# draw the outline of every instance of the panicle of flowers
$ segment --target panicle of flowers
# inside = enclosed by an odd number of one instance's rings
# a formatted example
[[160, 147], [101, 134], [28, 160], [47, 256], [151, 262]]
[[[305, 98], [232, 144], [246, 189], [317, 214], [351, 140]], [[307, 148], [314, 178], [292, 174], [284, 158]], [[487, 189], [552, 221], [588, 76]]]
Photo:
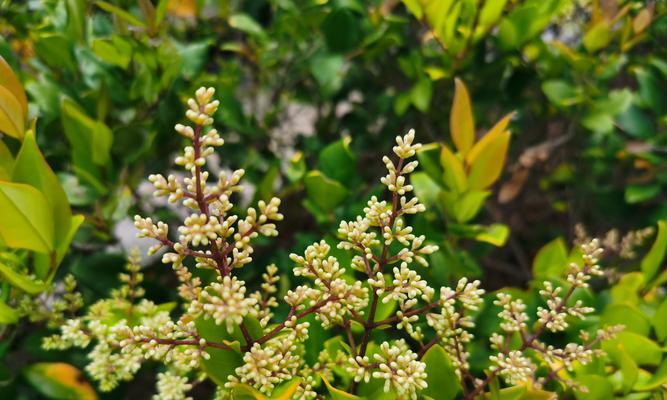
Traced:
[[192, 384], [188, 382], [187, 377], [180, 376], [179, 374], [172, 371], [167, 371], [162, 373], [158, 373], [156, 386], [157, 388], [157, 395], [153, 396], [153, 400], [192, 400], [192, 397], [185, 396], [187, 392], [193, 388]]
[[[501, 307], [499, 314], [504, 335], [495, 333], [490, 338], [492, 348], [498, 350], [497, 354], [491, 356], [490, 379], [497, 375], [512, 385], [528, 382], [532, 382], [540, 386], [548, 377], [537, 377], [538, 365], [541, 359], [550, 371], [548, 378], [561, 380], [557, 372], [562, 369], [571, 370], [575, 362], [585, 364], [591, 361], [594, 355], [601, 355], [601, 350], [594, 348], [597, 344], [614, 336], [623, 327], [613, 326], [598, 330], [596, 337], [590, 340], [588, 333], [582, 332], [583, 344], [575, 343], [568, 343], [561, 347], [546, 345], [539, 340], [544, 331], [559, 332], [569, 328], [568, 318], [584, 319], [586, 315], [594, 311], [593, 308], [585, 306], [581, 300], [571, 301], [572, 296], [577, 288], [586, 288], [591, 277], [601, 275], [602, 271], [598, 263], [603, 251], [597, 238], [581, 244], [582, 256], [581, 264], [571, 263], [567, 272], [568, 287], [555, 286], [552, 281], [545, 281], [542, 288], [539, 292], [547, 306], [537, 306], [535, 326], [531, 330], [528, 324], [529, 318], [526, 312], [526, 306], [521, 299], [513, 299], [511, 295], [504, 293], [498, 293], [495, 305]], [[517, 335], [521, 343], [517, 349], [510, 345], [513, 335]], [[474, 395], [482, 390], [478, 384], [473, 391]], [[531, 350], [535, 356], [531, 358], [526, 350]]]
[[426, 379], [427, 375], [425, 371], [426, 364], [418, 360], [418, 355], [410, 350], [409, 346], [402, 339], [397, 341], [392, 345], [386, 341], [381, 344], [378, 352], [373, 355], [373, 363], [368, 356], [357, 356], [350, 359], [347, 370], [353, 375], [353, 379], [357, 382], [363, 381], [368, 382], [371, 376], [377, 379], [384, 380], [384, 391], [388, 392], [393, 389], [399, 398], [412, 399], [417, 399], [417, 393], [427, 387]]
[[194, 317], [203, 314], [204, 319], [212, 318], [217, 325], [225, 325], [228, 332], [233, 332], [234, 328], [243, 322], [243, 318], [248, 315], [257, 316], [257, 311], [254, 307], [258, 302], [256, 298], [246, 296], [245, 282], [239, 280], [235, 277], [225, 276], [207, 286], [202, 290], [199, 300], [195, 300], [190, 303], [188, 314]]

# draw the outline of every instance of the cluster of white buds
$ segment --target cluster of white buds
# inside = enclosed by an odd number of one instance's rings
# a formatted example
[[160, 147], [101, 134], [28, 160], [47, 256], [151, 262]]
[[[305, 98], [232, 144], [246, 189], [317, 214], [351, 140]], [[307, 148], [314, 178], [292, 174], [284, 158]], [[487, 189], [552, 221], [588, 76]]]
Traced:
[[588, 287], [588, 281], [594, 276], [601, 276], [603, 272], [598, 264], [599, 258], [605, 251], [600, 246], [599, 239], [593, 239], [589, 242], [581, 244], [583, 262], [581, 265], [577, 263], [571, 263], [570, 266], [567, 277], [567, 282], [576, 287]]
[[347, 369], [352, 375], [355, 382], [363, 381], [367, 382], [372, 378], [384, 380], [384, 391], [388, 392], [392, 389], [400, 399], [418, 399], [417, 393], [427, 387], [425, 368], [426, 364], [418, 360], [418, 355], [410, 350], [404, 340], [398, 340], [391, 346], [387, 341], [381, 344], [378, 352], [373, 355], [374, 362], [372, 364], [368, 356], [363, 356], [352, 357], [349, 361]]
[[508, 353], [509, 354], [500, 353], [497, 355], [490, 356], [490, 359], [493, 364], [490, 368], [491, 371], [498, 371], [499, 375], [503, 377], [508, 384], [517, 385], [522, 383], [526, 383], [533, 379], [536, 367], [524, 354], [522, 351], [515, 350]]
[[258, 314], [254, 306], [258, 303], [256, 298], [246, 296], [246, 292], [245, 283], [234, 277], [225, 276], [205, 287], [202, 291], [199, 300], [191, 301], [188, 314], [195, 316], [202, 314], [205, 319], [212, 318], [217, 325], [225, 324], [227, 331], [231, 333], [235, 327], [242, 323], [245, 316]]
[[157, 381], [156, 385], [158, 394], [153, 396], [153, 400], [192, 400], [192, 398], [185, 396], [187, 392], [193, 388], [192, 384], [188, 382], [187, 377], [180, 376], [179, 374], [171, 371], [157, 374]]

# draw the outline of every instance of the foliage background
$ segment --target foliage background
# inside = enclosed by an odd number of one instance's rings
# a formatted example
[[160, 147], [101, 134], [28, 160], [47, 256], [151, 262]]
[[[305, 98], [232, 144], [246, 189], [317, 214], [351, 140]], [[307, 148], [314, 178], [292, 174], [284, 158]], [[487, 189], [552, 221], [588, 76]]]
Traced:
[[[468, 86], [479, 134], [513, 110], [509, 159], [493, 161], [503, 173], [474, 220], [454, 221], [436, 195], [431, 212], [414, 225], [443, 248], [433, 259], [427, 278], [441, 286], [460, 276], [483, 276], [488, 289], [510, 286], [528, 287], [534, 274], [532, 260], [543, 244], [560, 237], [572, 241], [577, 223], [583, 223], [591, 234], [601, 235], [614, 227], [623, 231], [649, 226], [667, 217], [664, 201], [667, 89], [667, 22], [663, 1], [473, 0], [449, 1], [309, 1], [113, 1], [57, 0], [18, 2], [0, 1], [0, 53], [20, 78], [29, 99], [29, 122], [36, 118], [36, 142], [64, 188], [73, 210], [86, 218], [57, 274], [74, 273], [87, 300], [107, 295], [123, 265], [125, 251], [138, 244], [129, 217], [137, 213], [166, 213], [152, 200], [144, 176], [166, 169], [182, 141], [171, 131], [180, 118], [183, 100], [199, 86], [214, 86], [222, 103], [216, 118], [227, 143], [219, 167], [245, 168], [251, 183], [246, 201], [282, 197], [286, 223], [279, 225], [281, 235], [256, 254], [256, 264], [278, 263], [286, 286], [291, 265], [286, 254], [322, 236], [335, 234], [335, 221], [356, 215], [370, 193], [378, 193], [381, 165], [378, 161], [398, 134], [414, 128], [421, 143], [451, 143], [449, 121], [456, 76]], [[33, 362], [59, 360], [81, 365], [83, 354], [42, 353], [37, 344], [46, 333], [37, 325], [22, 324], [3, 328], [3, 390], [7, 398], [31, 398], [36, 392], [17, 372]], [[173, 300], [172, 279], [154, 259], [145, 260], [148, 295], [159, 303]], [[108, 398], [146, 396], [146, 382], [153, 379], [152, 371], [144, 371], [140, 379], [119, 389]], [[509, 239], [476, 240], [477, 234], [496, 223], [509, 227]], [[2, 138], [9, 152], [15, 155], [21, 144], [10, 137]], [[417, 189], [430, 194], [438, 169]], [[260, 272], [246, 269], [244, 279], [255, 281]], [[636, 267], [618, 260], [620, 270]]]

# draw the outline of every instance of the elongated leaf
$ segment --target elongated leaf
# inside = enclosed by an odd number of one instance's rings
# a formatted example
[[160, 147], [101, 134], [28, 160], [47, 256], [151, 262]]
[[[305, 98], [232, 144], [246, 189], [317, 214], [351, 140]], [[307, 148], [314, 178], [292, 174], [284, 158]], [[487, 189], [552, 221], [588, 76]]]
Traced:
[[28, 131], [25, 137], [20, 150], [17, 155], [12, 174], [12, 181], [18, 183], [25, 183], [30, 185], [44, 194], [50, 205], [53, 217], [55, 241], [54, 246], [58, 247], [62, 241], [66, 239], [70, 230], [71, 218], [71, 212], [66, 194], [57, 177], [53, 172], [37, 147], [35, 136], [32, 131]]
[[9, 247], [27, 249], [49, 254], [54, 248], [53, 216], [49, 203], [43, 194], [31, 186], [24, 184], [5, 182], [0, 182], [0, 213], [3, 219], [0, 225], [0, 240]]
[[473, 147], [466, 157], [466, 161], [468, 165], [473, 165], [475, 161], [482, 151], [485, 148], [504, 132], [505, 132], [508, 125], [511, 119], [514, 115], [514, 113], [508, 114], [496, 123]]
[[34, 295], [42, 292], [48, 289], [50, 287], [43, 282], [39, 282], [14, 270], [8, 266], [0, 262], [0, 276], [2, 276], [2, 280], [9, 282], [12, 285], [24, 291], [29, 294]]
[[24, 124], [25, 116], [21, 108], [21, 105], [19, 101], [6, 87], [0, 86], [0, 131], [8, 135], [21, 140], [24, 134]]
[[342, 202], [347, 195], [348, 191], [340, 182], [330, 179], [319, 171], [311, 171], [305, 176], [304, 181], [305, 187], [309, 198], [319, 207], [325, 211], [330, 211]]
[[492, 185], [497, 180], [501, 174], [504, 166], [510, 139], [510, 134], [507, 130], [497, 136], [489, 140], [484, 147], [480, 149], [479, 154], [475, 159], [475, 163], [471, 167], [468, 177], [468, 182], [471, 189], [485, 189]]
[[36, 389], [43, 395], [49, 398], [59, 400], [63, 399], [74, 400], [94, 400], [98, 398], [96, 392], [79, 369], [69, 364], [63, 363], [38, 363], [30, 365], [23, 373], [32, 386]]
[[461, 389], [455, 369], [448, 355], [440, 345], [435, 345], [428, 350], [423, 356], [422, 361], [426, 364], [427, 382], [428, 386], [422, 393], [429, 396], [435, 400], [451, 400], [456, 398], [456, 396]]
[[19, 80], [9, 65], [4, 58], [0, 55], [0, 86], [4, 87], [16, 98], [20, 105], [24, 119], [25, 119], [28, 113], [28, 104], [25, 92]]
[[475, 135], [474, 126], [474, 121], [470, 99], [467, 89], [461, 80], [455, 78], [455, 93], [450, 118], [450, 132], [454, 143], [458, 151], [465, 156], [471, 148], [473, 144]]
[[340, 389], [333, 387], [326, 378], [322, 375], [321, 377], [326, 386], [328, 390], [332, 400], [344, 400], [357, 399], [359, 400], [364, 398], [346, 392]]
[[667, 251], [667, 221], [658, 221], [658, 233], [654, 242], [649, 252], [641, 261], [641, 269], [645, 276], [645, 281], [648, 282], [655, 276], [663, 262]]
[[139, 27], [145, 28], [147, 25], [132, 14], [110, 3], [103, 1], [96, 1], [97, 6], [108, 12], [112, 13], [122, 20], [132, 25]]
[[468, 186], [467, 180], [462, 161], [446, 146], [442, 146], [440, 160], [442, 166], [444, 170], [443, 179], [448, 188], [455, 193], [464, 193]]
[[271, 400], [290, 400], [293, 396], [299, 387], [302, 381], [301, 378], [296, 377], [282, 384], [275, 389], [272, 393]]

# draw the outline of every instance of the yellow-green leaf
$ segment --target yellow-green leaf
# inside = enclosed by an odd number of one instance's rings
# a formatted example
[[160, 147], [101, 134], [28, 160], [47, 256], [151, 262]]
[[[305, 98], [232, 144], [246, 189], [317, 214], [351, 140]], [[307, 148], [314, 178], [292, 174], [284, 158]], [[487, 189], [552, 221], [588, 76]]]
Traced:
[[488, 188], [498, 179], [503, 169], [509, 144], [510, 134], [508, 131], [504, 131], [491, 140], [489, 140], [479, 153], [475, 159], [475, 163], [470, 168], [470, 172], [468, 176], [468, 183], [470, 188], [479, 190]]
[[19, 318], [19, 313], [4, 302], [4, 301], [0, 300], [0, 324], [13, 324], [17, 322]]
[[43, 194], [31, 186], [24, 184], [5, 182], [0, 182], [0, 213], [3, 219], [0, 225], [0, 240], [7, 246], [14, 248], [21, 248], [49, 254], [53, 249], [54, 237], [52, 212], [48, 202]]
[[28, 366], [24, 372], [27, 379], [32, 385], [37, 390], [43, 395], [51, 399], [86, 400], [94, 400], [98, 398], [96, 392], [79, 369], [69, 364], [63, 363], [38, 363]]
[[633, 20], [633, 29], [636, 35], [642, 32], [650, 25], [652, 17], [652, 11], [648, 8], [644, 8], [637, 14]]
[[462, 81], [457, 78], [455, 80], [455, 93], [450, 118], [450, 131], [452, 139], [458, 151], [465, 156], [473, 145], [475, 132], [474, 129], [474, 120], [471, 103], [468, 92]]
[[363, 399], [363, 398], [346, 392], [337, 388], [333, 387], [322, 374], [321, 377], [326, 386], [328, 390], [332, 400], [340, 400], [359, 399]]
[[28, 108], [28, 104], [25, 92], [20, 82], [4, 58], [0, 55], [0, 85], [6, 88], [16, 99], [19, 103], [23, 114], [23, 119], [27, 118]]
[[469, 165], [473, 165], [475, 161], [483, 149], [487, 146], [505, 131], [514, 114], [513, 112], [508, 114], [499, 121], [476, 143], [474, 145], [471, 150], [466, 157], [466, 163]]
[[456, 193], [462, 193], [467, 189], [468, 185], [463, 163], [460, 158], [455, 155], [449, 148], [443, 145], [441, 150], [440, 161], [444, 170], [443, 179], [448, 188]]
[[290, 400], [299, 387], [301, 383], [301, 378], [293, 378], [277, 387], [272, 393], [271, 400]]
[[3, 263], [0, 263], [0, 276], [2, 277], [2, 281], [5, 281], [29, 294], [34, 295], [42, 292], [48, 289], [50, 286], [43, 282], [33, 280], [33, 279], [16, 271]]
[[31, 131], [27, 131], [20, 150], [16, 158], [12, 173], [12, 181], [16, 183], [25, 183], [35, 188], [45, 195], [52, 211], [53, 218], [55, 242], [53, 247], [59, 247], [60, 243], [67, 239], [68, 232], [69, 234], [72, 215], [66, 194], [58, 179], [42, 155], [37, 145], [34, 133]]
[[0, 86], [0, 131], [8, 135], [16, 138], [20, 140], [23, 138], [25, 125], [24, 127], [25, 116], [21, 108], [21, 105], [18, 99], [4, 86]]
[[662, 221], [658, 221], [658, 233], [651, 248], [641, 262], [641, 269], [645, 276], [645, 281], [650, 282], [657, 272], [662, 264], [667, 252], [667, 221]]

